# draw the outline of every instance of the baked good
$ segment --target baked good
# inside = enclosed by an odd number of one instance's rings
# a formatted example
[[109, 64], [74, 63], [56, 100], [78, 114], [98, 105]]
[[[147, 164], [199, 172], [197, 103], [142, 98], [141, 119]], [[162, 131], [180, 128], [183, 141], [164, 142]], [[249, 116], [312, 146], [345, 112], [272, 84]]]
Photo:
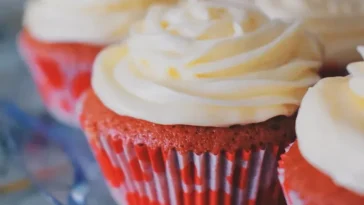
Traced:
[[92, 79], [92, 90], [86, 94], [80, 114], [81, 126], [87, 136], [93, 151], [108, 182], [114, 198], [121, 204], [277, 204], [280, 190], [277, 178], [277, 159], [285, 147], [294, 140], [295, 114], [307, 89], [319, 80], [318, 70], [321, 65], [322, 54], [318, 42], [303, 31], [299, 23], [289, 24], [278, 21], [271, 21], [255, 7], [240, 3], [216, 1], [188, 1], [172, 7], [162, 6], [152, 7], [144, 20], [133, 26], [129, 37], [124, 43], [112, 45], [101, 52], [95, 61]]
[[[317, 83], [314, 87], [309, 90], [303, 100], [297, 119], [297, 140], [289, 150], [282, 158], [279, 171], [282, 184], [288, 204], [317, 205], [340, 205], [344, 204], [357, 205], [364, 204], [364, 167], [363, 160], [364, 154], [363, 150], [364, 142], [364, 83], [364, 69], [363, 62], [349, 64], [348, 69], [350, 75], [345, 77], [338, 77], [326, 78]], [[360, 47], [361, 54], [364, 54], [364, 48]]]
[[69, 125], [77, 126], [76, 105], [78, 100], [84, 91], [90, 87], [90, 78], [92, 65], [95, 58], [101, 49], [110, 44], [122, 41], [125, 37], [131, 24], [143, 17], [147, 8], [154, 3], [173, 3], [177, 0], [97, 0], [85, 1], [63, 0], [31, 0], [26, 3], [23, 29], [19, 35], [19, 50], [28, 66], [46, 107], [55, 118]]

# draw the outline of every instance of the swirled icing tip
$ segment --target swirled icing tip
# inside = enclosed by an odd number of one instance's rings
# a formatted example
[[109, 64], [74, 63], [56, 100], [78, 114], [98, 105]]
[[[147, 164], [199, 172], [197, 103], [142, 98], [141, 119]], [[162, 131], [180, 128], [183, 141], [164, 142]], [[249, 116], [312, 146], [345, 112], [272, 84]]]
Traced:
[[364, 59], [364, 46], [359, 46], [358, 45], [357, 50], [361, 55]]
[[[351, 76], [351, 78], [349, 82], [349, 85], [352, 91], [357, 95], [363, 98], [364, 98], [364, 62], [356, 62], [349, 64], [347, 67], [347, 69]], [[357, 49], [360, 54], [364, 57], [364, 46], [359, 46]]]
[[360, 77], [358, 76], [363, 77], [364, 77], [364, 62], [356, 62], [349, 64], [347, 67], [348, 72], [352, 75], [350, 76]]
[[[347, 67], [348, 72], [353, 76], [358, 77], [364, 77], [364, 62], [361, 61], [359, 62], [350, 63]], [[357, 50], [361, 55], [364, 59], [364, 46], [359, 46], [358, 45]]]

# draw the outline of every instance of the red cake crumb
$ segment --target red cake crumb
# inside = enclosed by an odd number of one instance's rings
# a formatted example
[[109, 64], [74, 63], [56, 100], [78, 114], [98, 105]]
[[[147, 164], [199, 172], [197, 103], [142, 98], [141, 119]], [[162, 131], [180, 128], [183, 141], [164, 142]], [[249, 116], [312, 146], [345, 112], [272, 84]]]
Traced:
[[83, 129], [89, 134], [93, 136], [108, 136], [112, 135], [113, 139], [120, 139], [125, 142], [131, 141], [135, 144], [144, 144], [150, 147], [161, 147], [166, 150], [173, 149], [183, 152], [192, 151], [196, 153], [210, 152], [217, 153], [221, 151], [235, 151], [240, 149], [263, 148], [267, 144], [271, 143], [277, 145], [284, 143], [288, 144], [294, 140], [295, 136], [294, 123], [295, 125], [295, 116], [288, 117], [282, 116], [273, 118], [265, 122], [246, 125], [239, 125], [228, 127], [205, 127], [182, 125], [161, 125], [126, 116], [121, 116], [117, 114], [105, 107], [92, 90], [89, 90], [86, 96], [80, 119]]

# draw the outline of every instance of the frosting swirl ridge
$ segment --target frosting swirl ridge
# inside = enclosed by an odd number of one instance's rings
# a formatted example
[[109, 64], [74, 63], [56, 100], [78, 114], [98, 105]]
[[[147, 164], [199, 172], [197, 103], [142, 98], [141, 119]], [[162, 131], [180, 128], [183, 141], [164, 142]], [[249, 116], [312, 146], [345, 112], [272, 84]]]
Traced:
[[302, 20], [305, 28], [309, 31], [317, 35], [324, 45], [325, 47], [326, 60], [330, 63], [335, 62], [341, 64], [346, 64], [360, 59], [360, 57], [355, 50], [356, 46], [364, 43], [364, 26], [361, 22], [361, 20], [364, 16], [364, 2], [361, 0], [255, 0], [256, 4], [270, 17], [274, 19], [281, 19], [287, 21], [298, 20], [296, 19]]
[[271, 21], [255, 7], [239, 3], [212, 1], [202, 1], [198, 2], [186, 2], [174, 7], [156, 6], [150, 9], [145, 19], [134, 26], [126, 43], [109, 47], [101, 53], [95, 63], [92, 82], [94, 90], [104, 104], [118, 114], [130, 116], [161, 124], [180, 124], [202, 126], [226, 126], [261, 122], [279, 115], [292, 115], [297, 109], [306, 90], [319, 79], [317, 72], [321, 64], [321, 50], [316, 40], [302, 30], [300, 23], [288, 24], [277, 20]]

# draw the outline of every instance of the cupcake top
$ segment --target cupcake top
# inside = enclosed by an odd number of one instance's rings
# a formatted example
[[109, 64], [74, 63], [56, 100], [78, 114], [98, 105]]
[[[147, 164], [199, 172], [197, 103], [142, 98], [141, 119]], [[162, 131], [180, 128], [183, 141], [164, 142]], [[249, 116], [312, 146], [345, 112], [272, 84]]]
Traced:
[[25, 8], [24, 21], [25, 28], [36, 38], [43, 41], [54, 42], [70, 42], [85, 43], [101, 45], [106, 45], [121, 40], [127, 35], [130, 25], [143, 17], [148, 7], [153, 3], [173, 3], [177, 0], [28, 0]]
[[307, 88], [320, 79], [317, 72], [321, 64], [321, 50], [316, 40], [305, 33], [299, 23], [290, 24], [275, 20], [271, 21], [257, 9], [249, 5], [227, 1], [188, 1], [173, 7], [161, 6], [152, 7], [144, 20], [136, 24], [132, 29], [129, 38], [122, 44], [109, 47], [100, 54], [95, 62], [92, 83], [93, 89], [104, 105], [118, 114], [145, 120], [160, 124], [179, 124], [201, 126], [228, 126], [238, 124], [258, 123], [279, 115], [289, 116], [295, 113]]
[[270, 17], [281, 19], [288, 21], [299, 19], [303, 20], [306, 29], [318, 35], [325, 46], [326, 60], [336, 62], [342, 64], [361, 59], [355, 50], [356, 46], [364, 43], [364, 24], [361, 22], [364, 17], [364, 0], [255, 0], [257, 5]]
[[[345, 77], [327, 78], [322, 80], [309, 90], [303, 100], [296, 122], [297, 138], [300, 150], [305, 159], [316, 168], [325, 174], [331, 177], [335, 183], [356, 193], [364, 195], [364, 95], [364, 62], [353, 63], [348, 66], [349, 76]], [[359, 51], [364, 56], [364, 47], [360, 47]]]

